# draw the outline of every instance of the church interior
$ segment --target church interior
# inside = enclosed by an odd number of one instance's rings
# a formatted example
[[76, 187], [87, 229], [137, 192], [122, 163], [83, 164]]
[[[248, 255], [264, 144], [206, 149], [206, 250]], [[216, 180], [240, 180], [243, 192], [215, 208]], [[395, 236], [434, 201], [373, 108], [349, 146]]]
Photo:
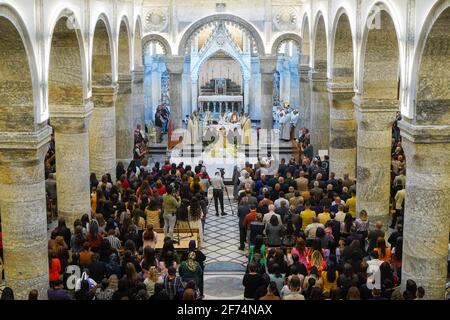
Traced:
[[23, 300], [94, 300], [202, 299], [209, 300], [283, 300], [420, 299], [437, 300], [450, 299], [450, 0], [90, 0], [0, 0], [0, 296]]

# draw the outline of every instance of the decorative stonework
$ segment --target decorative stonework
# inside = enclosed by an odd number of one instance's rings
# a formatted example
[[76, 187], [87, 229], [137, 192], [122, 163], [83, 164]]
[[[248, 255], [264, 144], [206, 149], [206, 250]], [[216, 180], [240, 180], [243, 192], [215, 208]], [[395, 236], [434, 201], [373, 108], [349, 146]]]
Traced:
[[273, 17], [273, 21], [274, 25], [278, 31], [292, 31], [297, 30], [298, 26], [298, 14], [294, 7], [280, 7], [275, 13]]
[[163, 7], [154, 7], [156, 8], [151, 8], [146, 12], [145, 17], [145, 28], [146, 32], [160, 32], [167, 28], [169, 21], [168, 13], [168, 9]]

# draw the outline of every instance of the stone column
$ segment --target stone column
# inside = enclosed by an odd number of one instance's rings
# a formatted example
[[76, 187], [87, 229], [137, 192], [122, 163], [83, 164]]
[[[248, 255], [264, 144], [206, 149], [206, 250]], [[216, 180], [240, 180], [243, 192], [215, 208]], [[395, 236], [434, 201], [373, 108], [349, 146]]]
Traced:
[[73, 224], [75, 220], [81, 218], [82, 214], [90, 214], [89, 151], [89, 135], [88, 131], [89, 123], [93, 110], [93, 106], [92, 102], [88, 102], [85, 106], [58, 106], [52, 114], [51, 123], [55, 132], [56, 157], [57, 169], [56, 174], [58, 197], [58, 215], [65, 218], [67, 226], [73, 230]]
[[260, 66], [260, 62], [258, 57], [251, 57], [251, 69], [252, 69], [251, 73], [250, 92], [249, 90], [250, 99], [249, 114], [252, 120], [261, 120], [260, 115], [261, 105], [261, 81]]
[[404, 291], [407, 279], [413, 279], [419, 286], [423, 286], [425, 290], [427, 299], [444, 299], [447, 277], [448, 238], [449, 234], [450, 212], [450, 126], [420, 125], [415, 125], [404, 119], [399, 124], [403, 138], [402, 143], [405, 152], [407, 165], [407, 171], [403, 242], [402, 277], [402, 287]]
[[396, 100], [362, 100], [359, 96], [355, 96], [353, 100], [355, 105], [358, 130], [357, 137], [357, 213], [364, 208], [368, 213], [371, 226], [378, 220], [382, 221], [387, 228], [389, 220], [390, 176], [391, 160], [391, 148], [392, 126], [395, 119], [396, 113], [399, 109], [399, 102]]
[[151, 57], [145, 56], [144, 75], [144, 86], [143, 90], [144, 94], [144, 117], [146, 125], [154, 121], [154, 115], [152, 101], [152, 89], [153, 85], [152, 80], [152, 61]]
[[132, 98], [131, 90], [132, 86], [132, 79], [130, 74], [120, 74], [118, 82], [119, 85], [116, 106], [116, 155], [117, 161], [122, 161], [126, 167], [131, 161], [133, 157], [134, 137]]
[[291, 79], [290, 68], [288, 58], [284, 58], [284, 60], [282, 63], [283, 70], [281, 74], [282, 74], [282, 86], [281, 84], [282, 89], [280, 93], [280, 98], [282, 103], [288, 102], [291, 103], [290, 97], [291, 83]]
[[334, 172], [337, 178], [342, 178], [344, 174], [348, 174], [351, 179], [356, 178], [356, 128], [355, 111], [352, 99], [355, 95], [352, 83], [333, 83], [329, 82], [327, 86], [328, 87], [330, 106], [330, 146], [329, 150], [330, 162], [330, 172]]
[[151, 87], [149, 88], [151, 93], [152, 116], [152, 120], [154, 120], [154, 116], [156, 112], [157, 108], [161, 103], [162, 95], [162, 84], [161, 86], [162, 78], [162, 73], [160, 69], [160, 62], [159, 58], [155, 57], [153, 57], [151, 68]]
[[89, 128], [89, 166], [90, 172], [96, 173], [98, 180], [106, 173], [110, 173], [114, 179], [115, 175], [116, 161], [116, 117], [115, 102], [116, 102], [118, 86], [94, 86], [92, 89], [92, 98], [94, 106]]
[[48, 252], [46, 202], [44, 168], [44, 159], [50, 139], [51, 128], [46, 126], [36, 132], [28, 133], [0, 133], [0, 204], [3, 238], [3, 245], [5, 280], [5, 285], [12, 288], [16, 299], [27, 300], [30, 289], [38, 289], [40, 299], [47, 299], [48, 279]]
[[291, 107], [296, 108], [294, 109], [299, 109], [300, 99], [300, 80], [298, 72], [298, 64], [290, 63], [289, 70], [290, 68], [290, 103]]
[[300, 129], [304, 127], [310, 129], [310, 123], [311, 119], [310, 115], [311, 107], [311, 91], [312, 89], [310, 71], [311, 73], [311, 68], [307, 65], [300, 65], [299, 74], [300, 72], [300, 104], [299, 111], [300, 125], [299, 123]]
[[330, 124], [330, 109], [328, 100], [327, 83], [328, 79], [327, 78], [326, 72], [313, 72], [311, 75], [312, 86], [311, 105], [310, 131], [311, 143], [314, 149], [314, 154], [318, 154], [319, 150], [329, 150]]
[[[191, 103], [192, 107], [190, 108], [194, 108], [199, 105], [198, 100], [198, 81], [199, 80], [190, 78], [191, 80]], [[196, 107], [199, 109], [201, 108]]]
[[170, 95], [171, 119], [174, 129], [181, 128], [182, 126], [181, 102], [182, 86], [182, 76], [184, 61], [184, 57], [180, 56], [168, 56], [166, 60], [166, 66], [168, 71], [170, 75]]
[[144, 125], [145, 123], [144, 97], [144, 71], [142, 66], [136, 66], [132, 74], [132, 84], [133, 82], [132, 88], [133, 110], [133, 125], [134, 129], [138, 124]]
[[261, 129], [271, 130], [273, 126], [273, 77], [276, 69], [277, 61], [277, 55], [271, 55], [269, 56], [264, 56], [260, 58], [261, 78], [262, 87], [261, 106]]

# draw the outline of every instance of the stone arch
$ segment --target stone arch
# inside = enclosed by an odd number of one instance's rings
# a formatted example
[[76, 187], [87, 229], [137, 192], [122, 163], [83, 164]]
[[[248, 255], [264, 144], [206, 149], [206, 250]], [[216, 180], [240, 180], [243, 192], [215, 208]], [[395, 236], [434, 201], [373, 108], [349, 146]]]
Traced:
[[265, 50], [264, 43], [259, 32], [257, 30], [251, 23], [238, 16], [229, 14], [215, 14], [203, 18], [197, 21], [190, 25], [183, 35], [180, 41], [178, 48], [178, 55], [184, 56], [189, 43], [190, 39], [195, 32], [204, 25], [214, 22], [218, 22], [222, 21], [227, 22], [231, 22], [237, 24], [247, 31], [251, 36], [255, 42], [257, 49], [259, 55], [265, 55]]
[[110, 85], [112, 82], [112, 72], [113, 68], [112, 64], [113, 58], [113, 47], [111, 39], [111, 30], [106, 15], [101, 15], [97, 20], [94, 31], [94, 35], [92, 41], [92, 86], [105, 85]]
[[158, 42], [161, 46], [163, 49], [165, 54], [170, 56], [172, 53], [171, 48], [169, 43], [163, 36], [156, 34], [150, 34], [145, 36], [142, 40], [142, 48], [145, 52], [145, 50], [149, 43], [154, 42]]
[[281, 45], [284, 41], [288, 41], [291, 40], [295, 43], [297, 47], [299, 52], [301, 52], [303, 39], [298, 35], [294, 33], [285, 33], [276, 38], [272, 46], [271, 54], [276, 55], [278, 52], [278, 50]]
[[48, 77], [48, 98], [50, 114], [57, 112], [61, 105], [80, 105], [84, 103], [85, 91], [86, 88], [83, 75], [85, 71], [83, 43], [79, 22], [70, 10], [64, 10], [58, 17], [52, 30]]
[[328, 63], [327, 58], [327, 35], [325, 19], [323, 14], [319, 11], [316, 17], [313, 33], [314, 40], [313, 63], [313, 67], [315, 71], [322, 72], [326, 72]]
[[[373, 6], [373, 9], [366, 20], [362, 39], [361, 56], [360, 62], [361, 66], [360, 70], [361, 74], [358, 92], [362, 93], [365, 99], [377, 99], [398, 100], [399, 96], [400, 62], [400, 55], [399, 38], [393, 17], [387, 6], [382, 3], [378, 3]], [[374, 23], [373, 28], [368, 28], [371, 21]]]
[[450, 24], [450, 0], [445, 0], [437, 3], [425, 21], [424, 26], [419, 39], [419, 43], [415, 59], [413, 75], [413, 87], [417, 87], [415, 100], [413, 118], [417, 124], [450, 125], [450, 78], [448, 71], [450, 68], [450, 47], [447, 45], [442, 45], [442, 42], [450, 43], [450, 36], [449, 32]]
[[301, 51], [301, 64], [305, 65], [309, 65], [310, 59], [310, 30], [309, 19], [307, 14], [305, 14], [303, 19], [302, 28], [302, 39], [303, 39]]
[[[0, 65], [0, 115], [0, 132], [20, 131], [25, 132], [34, 131], [39, 120], [41, 112], [47, 110], [39, 110], [40, 102], [39, 83], [36, 62], [30, 38], [24, 23], [17, 12], [8, 5], [0, 5], [0, 51], [2, 58], [2, 62]], [[13, 119], [21, 119], [16, 122]]]
[[123, 15], [122, 21], [121, 19], [118, 35], [118, 70], [119, 74], [130, 74], [131, 70], [130, 65], [130, 29], [127, 17]]
[[139, 15], [135, 22], [134, 39], [134, 65], [136, 70], [136, 67], [142, 67], [143, 65], [143, 52], [142, 47], [143, 49], [142, 42], [142, 23]]
[[332, 77], [334, 82], [345, 83], [353, 83], [354, 73], [354, 61], [353, 39], [351, 26], [348, 14], [342, 7], [336, 15], [334, 24], [333, 25], [333, 29], [332, 38], [330, 39], [332, 51], [331, 62], [332, 60]]

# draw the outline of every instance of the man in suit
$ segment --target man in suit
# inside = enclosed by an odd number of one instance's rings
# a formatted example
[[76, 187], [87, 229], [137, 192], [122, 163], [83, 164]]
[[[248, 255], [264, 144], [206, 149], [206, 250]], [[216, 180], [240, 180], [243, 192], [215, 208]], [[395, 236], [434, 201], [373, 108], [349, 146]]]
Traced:
[[250, 207], [248, 203], [248, 199], [245, 195], [242, 199], [241, 203], [238, 208], [238, 212], [237, 214], [239, 219], [239, 223], [240, 243], [239, 250], [242, 250], [241, 251], [245, 249], [245, 242], [247, 231], [245, 227], [244, 226], [244, 221], [246, 216], [250, 211]]

